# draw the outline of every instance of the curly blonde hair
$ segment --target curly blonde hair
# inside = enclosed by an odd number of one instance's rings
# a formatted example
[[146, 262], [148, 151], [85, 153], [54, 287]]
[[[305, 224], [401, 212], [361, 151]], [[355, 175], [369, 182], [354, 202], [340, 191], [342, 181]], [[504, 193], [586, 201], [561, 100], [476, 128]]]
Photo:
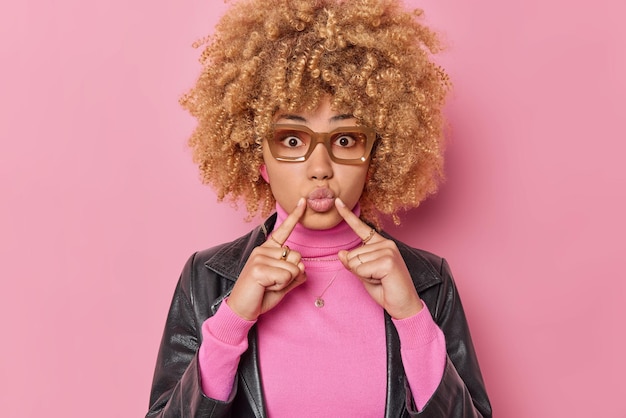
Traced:
[[381, 214], [390, 215], [398, 223], [397, 211], [417, 206], [430, 194], [434, 193], [443, 175], [443, 126], [442, 109], [449, 86], [448, 75], [430, 59], [441, 48], [436, 34], [420, 22], [422, 10], [406, 11], [398, 0], [244, 0], [232, 5], [217, 25], [213, 35], [195, 44], [204, 47], [201, 57], [202, 71], [194, 87], [181, 98], [181, 104], [197, 119], [198, 124], [189, 141], [194, 160], [199, 166], [203, 183], [213, 185], [220, 201], [228, 196], [234, 202], [244, 200], [250, 218], [259, 213], [264, 216], [274, 210], [275, 202], [269, 186], [260, 176], [259, 169], [263, 163], [262, 142], [271, 132], [271, 123], [278, 110], [287, 111], [314, 110], [323, 96], [330, 95], [333, 110], [354, 115], [358, 124], [375, 128], [378, 138], [372, 154], [366, 185], [360, 200], [362, 218], [378, 226]]

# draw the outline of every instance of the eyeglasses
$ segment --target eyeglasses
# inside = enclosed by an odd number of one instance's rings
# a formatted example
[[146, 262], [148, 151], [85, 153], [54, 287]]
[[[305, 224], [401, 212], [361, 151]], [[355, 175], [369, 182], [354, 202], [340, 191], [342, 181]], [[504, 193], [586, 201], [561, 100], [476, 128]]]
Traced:
[[319, 143], [324, 144], [332, 161], [343, 164], [364, 164], [369, 157], [376, 138], [375, 130], [367, 127], [357, 126], [339, 127], [328, 133], [314, 132], [305, 126], [289, 124], [273, 124], [273, 135], [268, 142], [269, 148], [272, 155], [277, 161], [292, 162], [299, 162], [306, 161]]

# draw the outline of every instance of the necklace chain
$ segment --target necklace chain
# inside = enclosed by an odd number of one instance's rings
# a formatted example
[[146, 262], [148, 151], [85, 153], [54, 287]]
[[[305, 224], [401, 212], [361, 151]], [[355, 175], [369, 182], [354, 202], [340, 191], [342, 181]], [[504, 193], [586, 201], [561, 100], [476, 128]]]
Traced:
[[323, 296], [333, 283], [337, 277], [340, 270], [337, 270], [333, 276], [328, 284], [321, 293], [316, 299], [314, 303], [314, 304], [317, 308], [321, 308], [324, 307], [325, 303]]
[[335, 261], [339, 261], [339, 258], [336, 257], [332, 258], [328, 258], [310, 257], [301, 257], [301, 260], [306, 261], [326, 262]]
[[[342, 269], [338, 269], [335, 273], [327, 285], [316, 299], [314, 305], [318, 308], [322, 308], [325, 306], [325, 302], [323, 296], [333, 283]], [[330, 262], [339, 261], [339, 257], [332, 257], [328, 258], [322, 257], [301, 257], [301, 261], [312, 262]]]

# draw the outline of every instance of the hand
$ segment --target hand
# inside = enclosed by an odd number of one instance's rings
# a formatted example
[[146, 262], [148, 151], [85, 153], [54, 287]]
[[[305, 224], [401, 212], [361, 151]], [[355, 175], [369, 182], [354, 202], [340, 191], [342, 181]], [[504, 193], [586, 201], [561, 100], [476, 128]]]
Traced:
[[[383, 237], [362, 221], [337, 197], [335, 204], [337, 211], [362, 240], [368, 240], [365, 244], [351, 251], [342, 250], [337, 254], [343, 265], [350, 270], [361, 280], [370, 296], [395, 319], [404, 319], [416, 314], [424, 307], [413, 284], [411, 276], [397, 247], [393, 241]], [[369, 240], [370, 233], [374, 233]]]
[[229, 307], [239, 316], [247, 320], [256, 320], [259, 316], [275, 307], [283, 298], [286, 294], [306, 280], [304, 265], [301, 261], [301, 254], [295, 251], [290, 251], [287, 247], [279, 244], [285, 242], [306, 210], [305, 201], [302, 197], [294, 210], [277, 229], [273, 231], [270, 238], [263, 244], [253, 250], [240, 275], [227, 301]]

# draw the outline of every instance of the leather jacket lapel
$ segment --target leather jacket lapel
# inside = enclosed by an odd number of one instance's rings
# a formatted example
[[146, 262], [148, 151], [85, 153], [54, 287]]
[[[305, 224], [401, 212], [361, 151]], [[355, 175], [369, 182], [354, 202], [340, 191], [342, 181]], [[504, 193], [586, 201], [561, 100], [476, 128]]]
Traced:
[[256, 325], [250, 331], [248, 338], [249, 345], [248, 349], [240, 359], [239, 374], [239, 378], [241, 379], [240, 390], [244, 390], [253, 412], [256, 418], [266, 418], [264, 399], [262, 391], [262, 385], [260, 375], [260, 371], [258, 359], [258, 350]]
[[399, 337], [395, 328], [389, 315], [385, 312], [385, 324], [387, 357], [387, 384], [386, 397], [385, 418], [394, 418], [401, 417], [405, 407], [405, 398], [397, 395], [405, 392], [405, 374], [401, 358]]

